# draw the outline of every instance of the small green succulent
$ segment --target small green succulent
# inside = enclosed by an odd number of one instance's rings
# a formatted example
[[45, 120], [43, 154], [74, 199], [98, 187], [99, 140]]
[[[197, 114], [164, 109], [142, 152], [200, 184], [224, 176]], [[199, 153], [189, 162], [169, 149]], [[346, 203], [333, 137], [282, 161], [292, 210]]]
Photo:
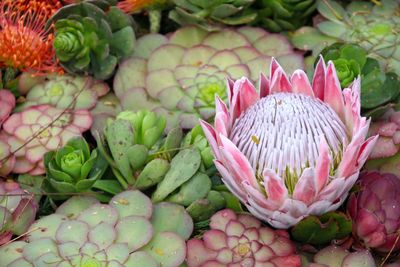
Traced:
[[48, 184], [46, 190], [52, 192], [64, 193], [67, 195], [57, 194], [57, 198], [66, 198], [68, 193], [84, 192], [90, 190], [94, 184], [104, 173], [108, 165], [102, 155], [98, 153], [97, 149], [90, 151], [89, 146], [85, 139], [82, 137], [78, 137], [69, 140], [65, 146], [55, 151], [51, 151], [45, 154], [44, 161], [47, 176], [46, 180]]
[[111, 77], [119, 61], [132, 53], [135, 40], [135, 34], [132, 27], [133, 23], [132, 18], [117, 7], [113, 5], [116, 1], [97, 0], [68, 5], [60, 9], [49, 21], [49, 23], [54, 23], [55, 35], [54, 46], [57, 57], [64, 68], [69, 72], [79, 74], [91, 74], [100, 79], [107, 79]]
[[352, 226], [352, 222], [350, 218], [345, 214], [341, 212], [333, 211], [327, 213], [320, 216], [309, 216], [305, 218], [292, 228], [291, 233], [293, 238], [298, 241], [309, 244], [314, 245], [321, 245], [326, 244], [330, 242], [335, 239], [342, 239], [351, 234]]
[[195, 25], [200, 27], [208, 31], [218, 30], [225, 25], [235, 26], [249, 23], [257, 17], [257, 12], [244, 12], [248, 6], [252, 4], [255, 0], [220, 0], [216, 1], [202, 0], [174, 0], [176, 7], [169, 14], [170, 18], [182, 26]]

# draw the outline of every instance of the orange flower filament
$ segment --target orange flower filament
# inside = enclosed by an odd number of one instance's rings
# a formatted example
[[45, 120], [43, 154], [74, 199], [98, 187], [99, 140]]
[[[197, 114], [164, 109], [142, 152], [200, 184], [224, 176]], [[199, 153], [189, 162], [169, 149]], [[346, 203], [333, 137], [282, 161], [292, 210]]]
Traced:
[[151, 5], [158, 3], [163, 3], [167, 1], [165, 0], [124, 0], [119, 2], [118, 2], [117, 6], [126, 13], [130, 14], [138, 11]]
[[2, 1], [0, 12], [0, 67], [7, 67], [22, 71], [31, 71], [36, 74], [43, 74], [49, 72], [55, 72], [60, 70], [55, 60], [55, 52], [53, 48], [53, 35], [48, 33], [50, 31], [45, 29], [46, 20], [44, 16], [39, 16], [36, 14], [44, 14], [44, 10], [28, 10], [22, 11], [18, 10], [16, 4], [18, 1], [11, 3], [8, 1]]
[[46, 19], [50, 18], [56, 11], [62, 7], [62, 5], [60, 1], [56, 0], [7, 0], [5, 1], [12, 2], [13, 2], [13, 9], [18, 11], [22, 13], [29, 11], [34, 13], [38, 16], [42, 16], [45, 20]]

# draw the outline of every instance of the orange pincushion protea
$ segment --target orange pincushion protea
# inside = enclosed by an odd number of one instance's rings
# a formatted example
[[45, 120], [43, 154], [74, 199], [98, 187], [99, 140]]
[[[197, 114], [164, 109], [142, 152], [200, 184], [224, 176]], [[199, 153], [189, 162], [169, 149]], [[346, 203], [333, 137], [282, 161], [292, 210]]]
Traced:
[[31, 9], [23, 10], [18, 10], [18, 4], [22, 1], [10, 1], [6, 0], [1, 2], [0, 11], [0, 68], [7, 67], [22, 71], [30, 71], [36, 74], [43, 74], [49, 72], [53, 72], [60, 71], [54, 56], [55, 52], [53, 48], [53, 35], [49, 33], [49, 29], [44, 29], [47, 19], [43, 16], [37, 14], [45, 14], [46, 10], [35, 10]]
[[44, 17], [42, 18], [47, 19], [49, 18], [59, 9], [63, 6], [61, 2], [58, 0], [4, 0], [7, 2], [12, 3], [13, 10], [20, 11], [18, 12], [25, 13], [29, 11], [33, 13], [37, 16]]
[[142, 9], [153, 5], [154, 4], [162, 4], [168, 1], [166, 0], [123, 0], [118, 3], [117, 6], [126, 13], [130, 14], [142, 10]]

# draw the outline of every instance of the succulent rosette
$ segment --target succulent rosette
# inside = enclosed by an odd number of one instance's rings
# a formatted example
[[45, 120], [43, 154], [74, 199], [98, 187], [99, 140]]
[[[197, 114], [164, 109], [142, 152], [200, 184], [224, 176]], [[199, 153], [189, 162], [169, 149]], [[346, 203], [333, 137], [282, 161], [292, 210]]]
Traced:
[[257, 13], [257, 17], [252, 24], [258, 25], [264, 28], [273, 32], [280, 32], [290, 30], [294, 30], [306, 24], [315, 11], [316, 5], [316, 0], [311, 0], [256, 0], [254, 4], [251, 8]]
[[24, 234], [33, 222], [34, 222], [38, 205], [34, 196], [21, 189], [18, 183], [11, 180], [4, 180], [0, 179], [0, 246], [9, 241], [13, 235], [20, 235]]
[[113, 0], [98, 0], [96, 1], [83, 1], [79, 3], [67, 5], [57, 11], [46, 24], [54, 23], [55, 36], [53, 44], [56, 56], [65, 70], [71, 73], [94, 75], [98, 79], [104, 80], [110, 78], [113, 74], [118, 62], [123, 58], [128, 56], [132, 53], [135, 41], [135, 34], [132, 26], [133, 22], [131, 17], [114, 5], [119, 1]]
[[123, 109], [134, 110], [149, 109], [164, 115], [167, 119], [167, 130], [178, 125], [184, 128], [193, 128], [198, 122], [199, 117], [210, 121], [214, 114], [214, 95], [218, 93], [223, 100], [228, 99], [225, 89], [226, 77], [237, 79], [243, 76], [248, 76], [253, 82], [257, 79], [261, 70], [265, 69], [272, 56], [277, 57], [288, 70], [292, 71], [303, 66], [303, 58], [301, 54], [293, 51], [292, 47], [285, 36], [277, 34], [271, 34], [259, 28], [248, 27], [225, 29], [219, 32], [210, 33], [195, 27], [184, 27], [168, 36], [157, 34], [149, 34], [138, 39], [133, 57], [126, 60], [121, 64], [114, 78], [114, 89], [116, 96], [120, 99]]
[[375, 172], [366, 172], [362, 174], [358, 183], [359, 190], [351, 195], [347, 207], [350, 215], [353, 221], [353, 235], [364, 246], [381, 252], [398, 251], [400, 248], [400, 244], [398, 241], [398, 235], [400, 228], [400, 180], [397, 176], [388, 173], [382, 174]]
[[253, 0], [227, 0], [213, 1], [173, 0], [174, 4], [176, 5], [174, 9], [170, 11], [169, 18], [181, 25], [185, 26], [190, 25], [196, 25], [208, 31], [212, 31], [219, 30], [226, 25], [234, 26], [246, 24], [252, 22], [257, 17], [257, 13], [246, 9], [248, 7], [255, 1]]
[[80, 136], [85, 131], [89, 129], [92, 123], [92, 118], [89, 111], [80, 109], [76, 110], [65, 110], [56, 108], [50, 105], [36, 105], [28, 108], [21, 112], [12, 114], [3, 125], [3, 135], [1, 135], [0, 140], [5, 140], [10, 146], [11, 155], [15, 158], [15, 163], [12, 170], [15, 173], [28, 173], [33, 175], [37, 175], [45, 173], [43, 158], [44, 154], [50, 150], [54, 150], [66, 144], [69, 139], [76, 136]]
[[287, 228], [294, 225], [308, 215], [319, 215], [336, 209], [342, 204], [358, 177], [360, 169], [369, 155], [377, 139], [377, 135], [366, 139], [370, 121], [360, 115], [360, 80], [356, 79], [349, 88], [341, 89], [334, 65], [331, 61], [326, 68], [322, 57], [316, 67], [312, 86], [303, 70], [296, 70], [291, 77], [287, 76], [281, 66], [275, 60], [271, 63], [269, 79], [261, 74], [259, 93], [247, 78], [228, 82], [229, 109], [218, 96], [216, 100], [215, 129], [205, 121], [200, 122], [216, 157], [215, 163], [227, 186], [246, 206], [252, 214], [278, 228]]
[[193, 222], [182, 206], [169, 203], [160, 203], [153, 206], [149, 198], [139, 191], [130, 190], [118, 194], [107, 204], [100, 204], [96, 199], [89, 197], [72, 197], [60, 206], [55, 213], [37, 220], [30, 228], [26, 240], [13, 242], [0, 247], [1, 266], [7, 267], [18, 266], [57, 266], [104, 267], [108, 266], [125, 267], [143, 266], [150, 267], [154, 266], [177, 267], [181, 265], [185, 259], [186, 253], [185, 241], [190, 237], [193, 229]]
[[62, 193], [72, 193], [88, 191], [94, 184], [101, 177], [108, 166], [107, 163], [99, 153], [97, 149], [90, 151], [89, 146], [85, 139], [79, 136], [71, 139], [61, 148], [54, 151], [47, 152], [44, 156], [44, 162], [48, 181], [54, 191]]
[[64, 109], [66, 108], [71, 109], [92, 109], [96, 105], [98, 98], [108, 93], [109, 89], [108, 85], [89, 76], [77, 76], [67, 75], [59, 76], [54, 75], [46, 77], [46, 80], [35, 85], [30, 89], [22, 106], [19, 106], [19, 110], [35, 105], [44, 104], [49, 104], [57, 108]]
[[4, 121], [8, 118], [12, 111], [15, 106], [16, 102], [14, 95], [9, 91], [7, 90], [1, 89], [0, 92], [0, 107], [1, 105], [0, 114], [0, 130]]
[[301, 262], [300, 256], [296, 254], [296, 249], [294, 244], [289, 238], [289, 234], [283, 230], [274, 230], [268, 227], [262, 225], [260, 221], [248, 214], [236, 214], [231, 210], [225, 209], [218, 212], [211, 217], [210, 224], [210, 229], [204, 233], [202, 239], [192, 239], [188, 241], [187, 248], [187, 262], [189, 267], [212, 266], [220, 267], [227, 266], [280, 266], [301, 267]]

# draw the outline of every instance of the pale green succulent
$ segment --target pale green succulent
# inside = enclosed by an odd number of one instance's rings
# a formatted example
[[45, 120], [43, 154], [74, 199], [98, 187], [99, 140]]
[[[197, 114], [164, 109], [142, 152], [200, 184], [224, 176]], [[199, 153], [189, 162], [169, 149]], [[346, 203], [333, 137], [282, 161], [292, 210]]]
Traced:
[[31, 106], [42, 104], [49, 104], [57, 108], [64, 109], [66, 108], [71, 109], [85, 109], [89, 110], [95, 107], [98, 99], [104, 95], [110, 90], [108, 85], [89, 76], [79, 76], [65, 75], [61, 76], [57, 75], [51, 75], [42, 81], [36, 84], [30, 89], [23, 104], [18, 107], [21, 110], [25, 109]]
[[209, 33], [193, 26], [182, 28], [168, 36], [157, 34], [149, 34], [138, 39], [134, 56], [121, 63], [114, 79], [114, 90], [121, 103], [123, 109], [130, 110], [148, 109], [164, 115], [167, 119], [167, 130], [179, 126], [187, 129], [195, 126], [200, 118], [211, 120], [214, 114], [214, 99], [216, 93], [225, 101], [227, 100], [226, 85], [226, 78], [238, 79], [243, 76], [250, 77], [252, 81], [256, 81], [261, 72], [268, 74], [271, 57], [276, 57], [283, 66], [290, 72], [303, 67], [303, 56], [293, 50], [291, 45], [285, 36], [278, 34], [271, 34], [259, 28], [246, 27], [226, 29], [222, 31]]
[[98, 267], [133, 267], [138, 266], [155, 267], [159, 266], [172, 267], [178, 267], [184, 262], [186, 255], [186, 246], [185, 242], [191, 235], [193, 228], [193, 221], [183, 207], [170, 203], [161, 203], [153, 205], [148, 197], [139, 191], [130, 190], [121, 193], [112, 198], [109, 204], [100, 204], [96, 199], [89, 197], [72, 197], [60, 206], [54, 214], [43, 217], [35, 222], [28, 230], [25, 241], [16, 241], [0, 247], [1, 267], [21, 266]]
[[305, 50], [312, 50], [314, 57], [318, 56], [322, 49], [326, 46], [336, 42], [356, 44], [367, 50], [367, 56], [375, 59], [379, 61], [386, 72], [393, 72], [400, 76], [400, 38], [398, 33], [400, 32], [400, 2], [395, 0], [381, 0], [377, 6], [371, 2], [361, 1], [353, 1], [344, 8], [337, 2], [330, 0], [318, 0], [317, 5], [318, 10], [325, 20], [318, 20], [314, 28], [310, 27], [302, 27], [293, 34], [292, 39], [293, 43], [297, 48]]

